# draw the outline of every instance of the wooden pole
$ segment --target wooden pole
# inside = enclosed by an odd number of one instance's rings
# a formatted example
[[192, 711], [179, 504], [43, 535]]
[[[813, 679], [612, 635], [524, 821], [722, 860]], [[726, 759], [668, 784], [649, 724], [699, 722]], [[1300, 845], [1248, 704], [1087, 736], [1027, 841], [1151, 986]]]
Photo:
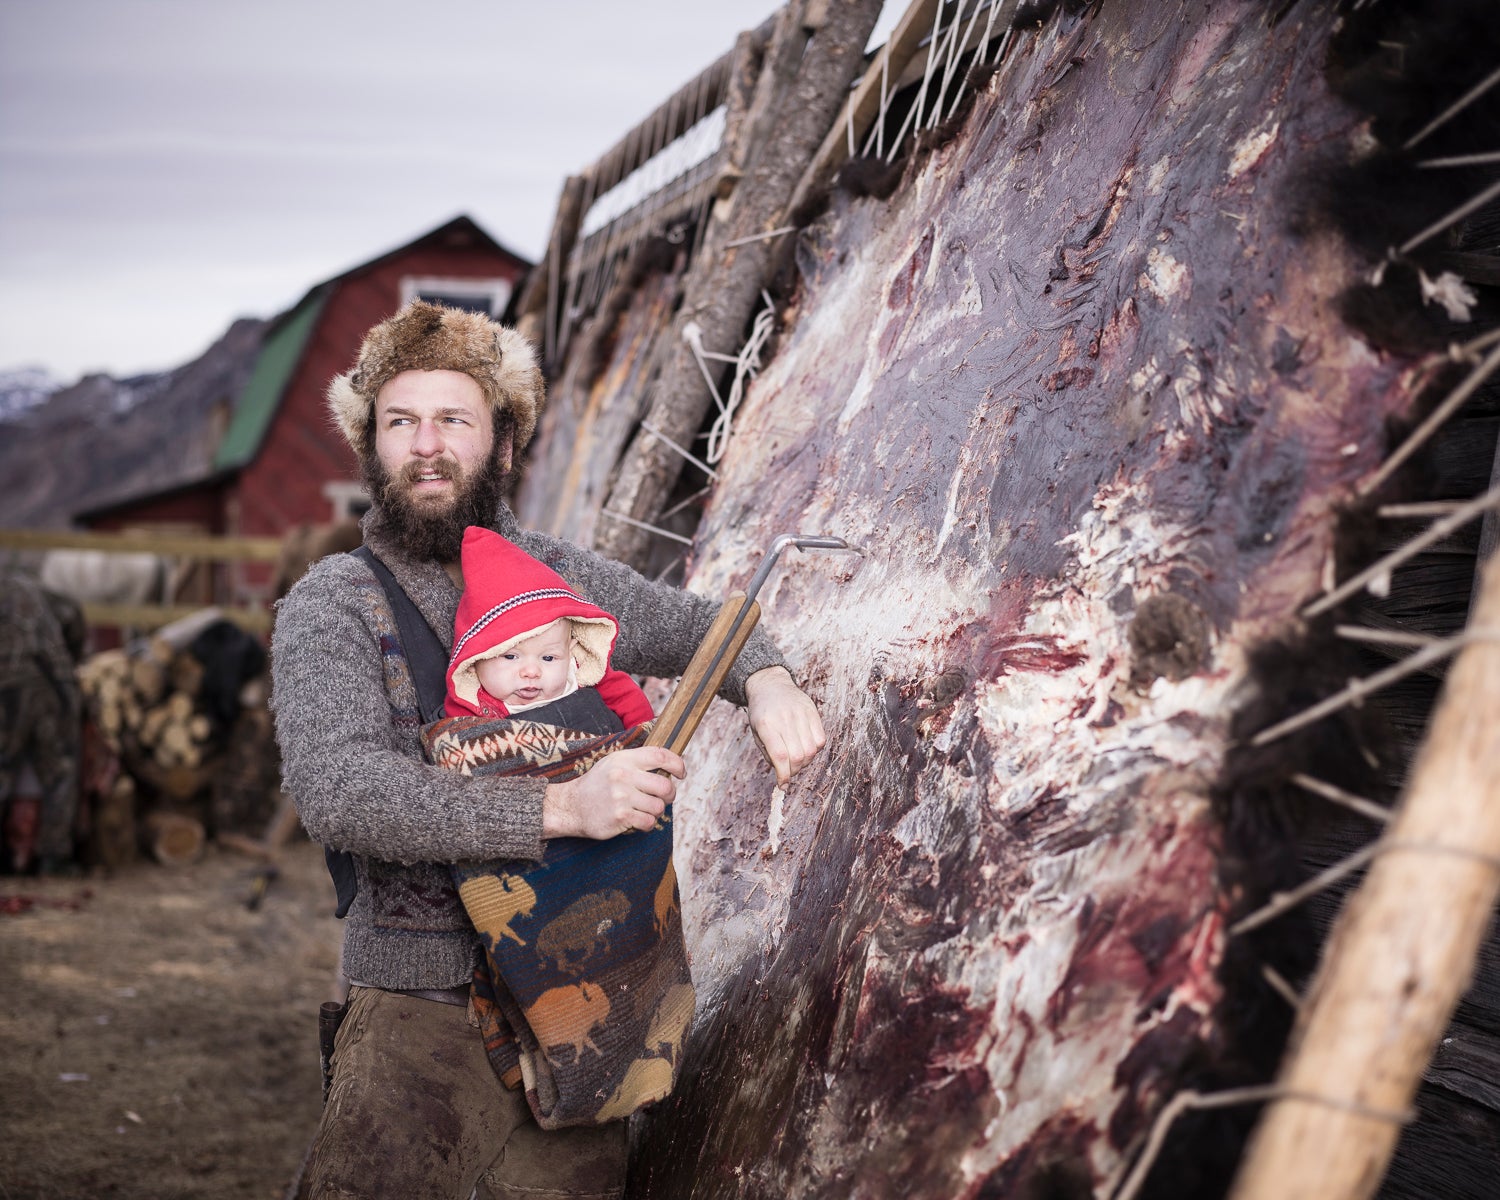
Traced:
[[168, 557], [179, 557], [215, 561], [253, 561], [276, 562], [282, 551], [283, 539], [267, 537], [238, 537], [183, 534], [81, 531], [49, 529], [0, 529], [0, 548], [17, 550], [88, 549], [119, 553], [153, 553]]
[[[675, 691], [657, 719], [645, 745], [663, 746], [681, 755], [706, 713], [711, 703], [759, 620], [759, 604], [752, 600], [747, 607], [745, 594], [737, 591], [726, 600], [705, 638], [684, 672]], [[736, 629], [735, 622], [743, 608], [746, 613]]]
[[1472, 975], [1500, 890], [1500, 556], [1487, 564], [1468, 628], [1474, 640], [1456, 658], [1413, 771], [1410, 784], [1366, 879], [1337, 921], [1296, 1028], [1279, 1082], [1282, 1096], [1267, 1109], [1249, 1147], [1230, 1200], [1354, 1200], [1375, 1195], [1426, 1065]]
[[[827, 22], [809, 38], [804, 28], [805, 0], [793, 0], [779, 13], [751, 101], [738, 128], [745, 173], [704, 236], [699, 262], [689, 272], [682, 306], [663, 345], [664, 363], [644, 420], [662, 434], [640, 433], [621, 459], [605, 508], [649, 524], [660, 512], [682, 469], [682, 459], [670, 443], [686, 447], [697, 433], [711, 404], [711, 391], [684, 335], [688, 324], [697, 324], [702, 344], [713, 353], [737, 352], [778, 260], [771, 244], [759, 238], [730, 249], [726, 243], [770, 231], [783, 223], [793, 191], [828, 130], [863, 60], [863, 49], [880, 11], [878, 0], [849, 0], [827, 10]], [[625, 562], [643, 560], [649, 534], [625, 522], [609, 521], [596, 532], [595, 550]]]
[[856, 154], [870, 126], [879, 114], [883, 77], [887, 87], [894, 85], [926, 35], [930, 33], [940, 0], [912, 0], [885, 43], [866, 69], [860, 82], [847, 99], [834, 124], [829, 130], [799, 184], [790, 208], [796, 210], [813, 191], [827, 186], [836, 171], [848, 158], [849, 131], [852, 126]]

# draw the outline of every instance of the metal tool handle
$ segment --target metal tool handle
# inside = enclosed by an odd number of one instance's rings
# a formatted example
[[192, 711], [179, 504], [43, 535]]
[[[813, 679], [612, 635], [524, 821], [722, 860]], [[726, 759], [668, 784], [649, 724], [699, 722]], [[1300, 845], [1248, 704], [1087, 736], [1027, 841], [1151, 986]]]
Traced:
[[766, 552], [745, 593], [734, 593], [726, 600], [704, 640], [692, 658], [670, 700], [658, 718], [646, 745], [663, 746], [681, 754], [702, 720], [712, 700], [758, 622], [761, 611], [756, 598], [780, 555], [789, 547], [801, 549], [840, 549], [864, 553], [837, 536], [779, 535]]

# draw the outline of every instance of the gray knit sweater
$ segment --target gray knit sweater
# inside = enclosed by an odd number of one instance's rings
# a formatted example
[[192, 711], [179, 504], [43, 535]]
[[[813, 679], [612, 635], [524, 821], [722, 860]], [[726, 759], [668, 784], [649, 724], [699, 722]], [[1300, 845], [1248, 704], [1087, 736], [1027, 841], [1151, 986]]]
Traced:
[[[423, 763], [418, 738], [420, 722], [416, 695], [382, 588], [365, 562], [338, 553], [318, 562], [278, 606], [272, 644], [273, 708], [286, 788], [293, 795], [306, 830], [315, 840], [354, 854], [359, 893], [346, 919], [343, 970], [350, 979], [390, 989], [437, 989], [461, 985], [469, 980], [478, 943], [444, 866], [455, 861], [541, 857], [541, 780], [467, 777]], [[612, 664], [631, 673], [670, 677], [681, 673], [712, 622], [718, 605], [685, 592], [653, 583], [626, 567], [547, 535], [520, 531], [511, 512], [503, 506], [491, 527], [555, 570], [582, 595], [617, 616], [620, 628]], [[448, 650], [460, 592], [437, 562], [406, 559], [384, 535], [382, 516], [374, 509], [364, 520], [365, 541], [401, 584]], [[748, 675], [783, 661], [767, 637], [755, 632], [720, 694], [741, 705]]]

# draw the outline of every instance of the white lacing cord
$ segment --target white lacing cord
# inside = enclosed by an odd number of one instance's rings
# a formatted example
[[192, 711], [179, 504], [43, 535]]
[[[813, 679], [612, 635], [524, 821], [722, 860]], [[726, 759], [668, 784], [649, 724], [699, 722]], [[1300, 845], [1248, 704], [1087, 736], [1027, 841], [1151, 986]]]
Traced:
[[[692, 351], [718, 409], [719, 413], [707, 436], [708, 446], [704, 456], [709, 465], [717, 463], [726, 452], [734, 416], [742, 399], [747, 381], [754, 378], [762, 366], [760, 354], [775, 326], [775, 309], [771, 298], [762, 290], [765, 307], [755, 316], [749, 338], [737, 355], [727, 355], [703, 349], [702, 331], [695, 321], [684, 326], [682, 337]], [[733, 364], [735, 369], [727, 400], [720, 396], [708, 364], [708, 360]]]

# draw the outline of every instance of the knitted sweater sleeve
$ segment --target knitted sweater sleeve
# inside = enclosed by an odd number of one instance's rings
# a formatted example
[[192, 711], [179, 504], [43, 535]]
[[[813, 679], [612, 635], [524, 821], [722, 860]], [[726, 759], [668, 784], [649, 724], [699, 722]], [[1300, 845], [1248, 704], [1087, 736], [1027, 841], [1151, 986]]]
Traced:
[[285, 782], [309, 834], [321, 843], [371, 858], [404, 864], [498, 858], [541, 858], [542, 780], [521, 778], [473, 778], [423, 763], [420, 756], [416, 695], [402, 657], [390, 654], [389, 611], [368, 567], [347, 555], [335, 555], [317, 564], [279, 606], [272, 640], [273, 708]]
[[[625, 672], [668, 678], [681, 674], [707, 633], [721, 605], [681, 589], [652, 582], [625, 565], [547, 535], [530, 533], [522, 535], [523, 548], [552, 567], [585, 597], [609, 611], [617, 619], [620, 630], [610, 665]], [[746, 705], [745, 682], [759, 669], [787, 664], [762, 628], [755, 629], [720, 689], [720, 696], [740, 706]]]

